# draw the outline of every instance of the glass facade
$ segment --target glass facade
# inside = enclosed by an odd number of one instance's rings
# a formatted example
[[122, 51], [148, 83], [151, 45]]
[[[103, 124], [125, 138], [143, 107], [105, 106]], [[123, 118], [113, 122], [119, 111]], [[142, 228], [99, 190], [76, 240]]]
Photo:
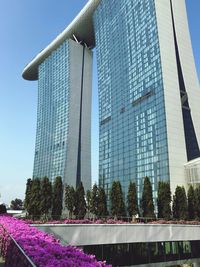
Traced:
[[67, 40], [63, 44], [54, 51], [40, 64], [38, 72], [39, 76], [38, 81], [38, 100], [37, 123], [35, 154], [33, 176], [35, 178], [41, 178], [45, 176], [52, 180], [57, 176], [65, 177], [64, 176], [67, 152], [66, 154], [67, 147], [69, 108], [69, 55], [69, 44]]
[[160, 180], [169, 181], [169, 170], [167, 140], [163, 84], [157, 24], [154, 0], [122, 0], [118, 1], [112, 0], [102, 0], [94, 14], [94, 22], [96, 42], [98, 73], [99, 99], [100, 140], [99, 165], [99, 184], [104, 187], [108, 196], [111, 185], [114, 180], [120, 180], [123, 190], [126, 196], [130, 180], [135, 182], [137, 186], [138, 197], [141, 198], [144, 177], [148, 176], [152, 183], [153, 195], [156, 199], [157, 183]]
[[107, 244], [86, 246], [82, 247], [85, 253], [97, 255], [96, 256], [98, 260], [106, 260], [107, 264], [112, 264], [112, 266], [131, 266], [143, 264], [152, 264], [148, 266], [153, 266], [153, 263], [161, 264], [155, 266], [169, 266], [168, 264], [165, 265], [166, 262], [173, 262], [175, 263], [170, 265], [171, 266], [181, 266], [175, 264], [178, 260], [177, 264], [181, 264], [181, 260], [191, 259], [190, 263], [196, 262], [191, 260], [200, 257], [200, 241], [173, 241], [171, 242], [162, 242], [140, 243], [133, 243], [111, 244]]

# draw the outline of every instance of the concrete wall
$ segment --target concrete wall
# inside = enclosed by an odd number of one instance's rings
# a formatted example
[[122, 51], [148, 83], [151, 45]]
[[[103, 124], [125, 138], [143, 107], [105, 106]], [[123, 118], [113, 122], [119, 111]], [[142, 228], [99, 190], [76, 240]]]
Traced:
[[69, 110], [69, 120], [68, 133], [66, 162], [66, 166], [65, 177], [64, 182], [75, 187], [76, 187], [77, 161], [78, 147], [79, 134], [80, 112], [81, 85], [82, 73], [83, 48], [83, 47], [77, 44], [71, 40], [69, 40], [70, 50], [70, 79]]
[[[185, 140], [183, 120], [180, 96], [177, 68], [174, 39], [171, 8], [169, 0], [155, 0], [158, 28], [160, 46], [162, 70], [164, 86], [165, 105], [167, 126], [168, 145], [169, 157], [170, 179], [171, 188], [173, 193], [177, 185], [186, 185], [185, 175], [183, 166], [187, 163], [186, 147]], [[186, 10], [185, 4], [185, 0], [172, 0], [172, 6], [174, 18], [175, 28], [182, 70], [191, 110], [191, 113], [198, 142], [200, 145], [200, 125], [199, 121], [200, 111], [200, 90], [194, 61], [188, 26]]]
[[151, 242], [174, 241], [179, 241], [200, 240], [200, 226], [182, 225], [166, 225], [136, 224], [108, 225], [109, 224], [101, 225], [90, 224], [84, 225], [73, 225], [59, 225], [37, 225], [35, 226], [45, 232], [53, 234], [64, 243], [78, 246], [89, 245], [107, 244], [128, 243]]
[[91, 145], [90, 141], [91, 137], [91, 102], [92, 80], [92, 52], [85, 47], [85, 53], [83, 46], [69, 39], [70, 49], [70, 78], [69, 121], [68, 132], [67, 153], [65, 177], [64, 182], [73, 186], [76, 187], [77, 166], [78, 160], [78, 149], [79, 137], [80, 115], [81, 93], [82, 89], [82, 116], [81, 139], [81, 179], [83, 183], [85, 190], [90, 189], [91, 185]]
[[161, 60], [164, 89], [165, 106], [166, 114], [167, 132], [168, 144], [169, 160], [170, 182], [172, 192], [173, 194], [177, 185], [185, 185], [184, 172], [184, 165], [187, 161], [186, 148], [183, 123], [182, 110], [180, 95], [177, 67], [174, 39], [172, 19], [170, 1], [168, 0], [155, 0], [157, 19], [159, 39], [160, 46]]
[[91, 114], [92, 92], [92, 71], [93, 53], [91, 50], [85, 49], [84, 69], [83, 84], [83, 90], [82, 111], [82, 128], [81, 133], [82, 131], [81, 142], [81, 175], [81, 179], [83, 182], [85, 190], [86, 193], [86, 191], [91, 189]]

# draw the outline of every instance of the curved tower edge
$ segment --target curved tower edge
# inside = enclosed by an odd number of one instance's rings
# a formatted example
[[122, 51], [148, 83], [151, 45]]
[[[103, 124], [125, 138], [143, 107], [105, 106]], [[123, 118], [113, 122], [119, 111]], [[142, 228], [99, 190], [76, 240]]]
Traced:
[[64, 31], [60, 34], [44, 49], [25, 67], [22, 73], [22, 77], [27, 80], [38, 80], [38, 66], [56, 49], [67, 39], [74, 39], [74, 35], [77, 39], [77, 41], [84, 42], [88, 47], [93, 48], [95, 45], [95, 41], [92, 16], [94, 12], [99, 4], [101, 0], [90, 0], [75, 18]]

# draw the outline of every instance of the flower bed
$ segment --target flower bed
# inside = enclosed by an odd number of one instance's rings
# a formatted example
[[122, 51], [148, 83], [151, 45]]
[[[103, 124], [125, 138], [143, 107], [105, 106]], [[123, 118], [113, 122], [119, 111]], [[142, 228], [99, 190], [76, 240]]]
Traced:
[[97, 267], [110, 267], [104, 262], [100, 262], [95, 259], [95, 256], [86, 254], [81, 250], [75, 247], [67, 246], [62, 246], [59, 241], [49, 234], [44, 233], [36, 228], [32, 227], [28, 224], [21, 220], [16, 219], [12, 217], [4, 216], [0, 216], [0, 223], [4, 228], [0, 227], [0, 249], [2, 254], [5, 259], [6, 263], [12, 262], [12, 267], [27, 267], [26, 263], [24, 263], [20, 254], [16, 249], [9, 237], [10, 234], [24, 251], [28, 256], [33, 261], [36, 266], [41, 267]]
[[191, 221], [183, 220], [165, 220], [161, 219], [150, 221], [145, 222], [145, 218], [139, 218], [138, 221], [131, 221], [129, 222], [120, 220], [112, 219], [98, 219], [94, 220], [84, 219], [83, 220], [71, 219], [59, 220], [55, 221], [55, 220], [47, 221], [35, 220], [37, 221], [30, 220], [26, 220], [25, 218], [24, 222], [30, 224], [145, 224], [143, 223], [150, 224], [176, 224], [195, 225], [200, 225], [200, 221], [195, 220]]
[[195, 220], [191, 221], [193, 220], [189, 221], [183, 220], [168, 220], [170, 221], [164, 220], [159, 220], [155, 221], [149, 222], [149, 224], [175, 224], [190, 225], [200, 225], [200, 221]]
[[107, 220], [100, 219], [94, 220], [85, 219], [81, 220], [65, 219], [66, 220], [54, 221], [56, 220], [50, 221], [44, 221], [38, 220], [34, 221], [30, 220], [25, 220], [26, 223], [31, 224], [126, 224], [127, 222], [120, 220], [109, 219]]

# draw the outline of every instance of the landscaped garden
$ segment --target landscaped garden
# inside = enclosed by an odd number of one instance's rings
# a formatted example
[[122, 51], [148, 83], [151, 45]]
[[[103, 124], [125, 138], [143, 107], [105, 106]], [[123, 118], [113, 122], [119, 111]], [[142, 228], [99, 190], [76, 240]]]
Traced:
[[[200, 224], [200, 187], [194, 188], [190, 186], [187, 196], [184, 187], [177, 186], [175, 193], [172, 200], [169, 183], [159, 182], [158, 187], [157, 210], [158, 208], [157, 219], [155, 213], [150, 180], [146, 177], [144, 180], [144, 185], [140, 208], [138, 204], [135, 184], [131, 182], [129, 187], [126, 206], [124, 201], [123, 194], [120, 182], [113, 182], [110, 192], [110, 206], [108, 212], [106, 195], [103, 188], [94, 185], [91, 191], [87, 191], [86, 197], [82, 183], [75, 190], [73, 187], [66, 185], [63, 195], [63, 186], [61, 177], [57, 177], [52, 185], [48, 178], [41, 179], [27, 180], [26, 196], [25, 200], [26, 218], [22, 219], [18, 219], [8, 216], [0, 215], [0, 250], [1, 254], [5, 260], [6, 266], [19, 267], [23, 267], [36, 266], [40, 267], [51, 266], [62, 267], [73, 266], [102, 267], [109, 266], [104, 262], [100, 262], [92, 255], [88, 255], [78, 248], [70, 246], [63, 246], [58, 239], [49, 234], [43, 232], [36, 228], [30, 224], [115, 224], [138, 223], [171, 224]], [[63, 210], [68, 211], [68, 215], [63, 219]], [[63, 197], [65, 206], [63, 208]]]
[[[79, 267], [106, 267], [110, 266], [103, 262], [97, 261], [94, 255], [88, 255], [84, 253], [81, 249], [75, 247], [69, 246], [65, 246], [61, 245], [59, 240], [55, 239], [52, 235], [44, 233], [38, 229], [34, 227], [30, 226], [30, 224], [24, 221], [8, 216], [0, 215], [0, 250], [2, 255], [5, 260], [6, 266], [19, 267], [25, 267], [34, 266], [26, 260], [25, 253], [35, 265], [39, 267], [70, 267], [74, 266]], [[17, 245], [21, 247], [23, 251], [21, 251]]]
[[191, 185], [186, 192], [184, 186], [177, 186], [173, 196], [170, 189], [170, 183], [159, 181], [157, 187], [157, 199], [153, 198], [153, 194], [151, 182], [149, 178], [145, 176], [141, 198], [137, 199], [137, 187], [134, 182], [130, 182], [127, 195], [124, 194], [120, 181], [113, 181], [110, 189], [105, 192], [104, 188], [95, 184], [91, 190], [85, 192], [82, 182], [75, 188], [72, 186], [64, 185], [61, 177], [56, 177], [53, 183], [46, 177], [42, 179], [28, 179], [27, 182], [24, 205], [27, 217], [33, 220], [40, 220], [45, 221], [54, 220], [58, 221], [62, 218], [76, 219], [77, 220], [88, 218], [92, 219], [92, 221], [100, 219], [103, 222], [107, 221], [103, 218], [115, 218], [131, 222], [132, 217], [143, 217], [145, 222], [151, 220], [155, 220], [161, 218], [167, 221], [170, 220], [200, 220], [200, 186], [193, 188]]

